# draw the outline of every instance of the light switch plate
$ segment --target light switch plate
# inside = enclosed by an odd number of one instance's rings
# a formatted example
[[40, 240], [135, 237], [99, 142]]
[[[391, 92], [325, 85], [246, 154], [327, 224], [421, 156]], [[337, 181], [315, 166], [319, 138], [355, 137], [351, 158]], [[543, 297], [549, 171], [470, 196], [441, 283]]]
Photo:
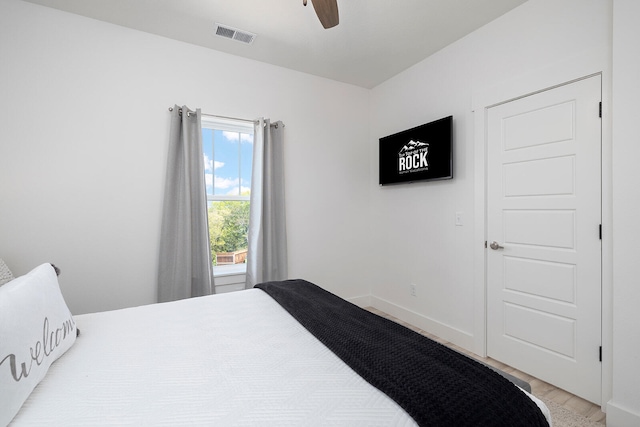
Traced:
[[455, 215], [455, 225], [458, 226], [462, 226], [463, 224], [463, 220], [462, 216], [463, 216], [462, 212], [456, 212]]

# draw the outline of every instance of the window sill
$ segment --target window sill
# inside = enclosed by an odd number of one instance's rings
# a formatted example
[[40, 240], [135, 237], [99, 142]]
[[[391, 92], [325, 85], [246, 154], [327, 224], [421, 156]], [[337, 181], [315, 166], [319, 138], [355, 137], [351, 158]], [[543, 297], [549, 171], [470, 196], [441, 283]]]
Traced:
[[214, 277], [220, 277], [246, 274], [246, 264], [234, 264], [236, 265], [214, 266], [213, 269]]

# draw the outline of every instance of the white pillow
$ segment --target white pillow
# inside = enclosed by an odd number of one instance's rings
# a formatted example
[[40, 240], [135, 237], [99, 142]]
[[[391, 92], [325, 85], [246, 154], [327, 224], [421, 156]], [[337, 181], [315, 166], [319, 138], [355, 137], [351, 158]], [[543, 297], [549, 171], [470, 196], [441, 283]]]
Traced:
[[50, 365], [70, 348], [76, 338], [76, 327], [75, 322], [62, 296], [54, 269], [50, 264], [42, 264], [27, 274], [10, 281], [0, 288], [0, 426], [8, 424], [18, 412], [22, 405], [36, 386], [44, 377]]
[[0, 261], [0, 286], [14, 279], [14, 277], [12, 273], [5, 263], [1, 258]]

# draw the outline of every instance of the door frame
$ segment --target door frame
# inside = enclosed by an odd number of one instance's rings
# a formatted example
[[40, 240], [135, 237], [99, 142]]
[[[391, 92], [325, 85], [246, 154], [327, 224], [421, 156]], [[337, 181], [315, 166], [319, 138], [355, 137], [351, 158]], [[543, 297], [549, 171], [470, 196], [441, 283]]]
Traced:
[[588, 55], [581, 58], [575, 58], [552, 67], [505, 82], [497, 87], [485, 88], [474, 91], [472, 103], [474, 150], [474, 280], [474, 352], [482, 356], [487, 355], [487, 308], [487, 255], [485, 245], [487, 237], [487, 131], [486, 127], [488, 108], [527, 96], [597, 75], [601, 75], [603, 108], [601, 129], [602, 151], [601, 161], [602, 199], [602, 275], [601, 279], [602, 287], [602, 375], [601, 406], [605, 408], [612, 395], [612, 337], [613, 333], [612, 278], [613, 253], [612, 244], [612, 161], [611, 116], [608, 109], [611, 104], [611, 71], [602, 69], [606, 61]]

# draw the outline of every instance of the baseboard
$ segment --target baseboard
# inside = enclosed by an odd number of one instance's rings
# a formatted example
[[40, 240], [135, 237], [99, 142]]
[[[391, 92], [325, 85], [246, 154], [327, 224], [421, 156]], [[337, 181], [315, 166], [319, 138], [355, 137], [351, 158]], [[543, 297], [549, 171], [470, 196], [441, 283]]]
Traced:
[[606, 408], [606, 423], [607, 427], [617, 427], [640, 426], [640, 414], [632, 412], [632, 411], [617, 404], [613, 401], [608, 401]]
[[470, 351], [474, 350], [474, 337], [473, 335], [423, 315], [417, 313], [393, 303], [375, 296], [370, 296], [370, 306], [382, 311], [419, 328], [438, 337]]
[[362, 308], [372, 306], [371, 301], [371, 295], [366, 295], [362, 296], [350, 298], [347, 298], [347, 302], [348, 301]]

